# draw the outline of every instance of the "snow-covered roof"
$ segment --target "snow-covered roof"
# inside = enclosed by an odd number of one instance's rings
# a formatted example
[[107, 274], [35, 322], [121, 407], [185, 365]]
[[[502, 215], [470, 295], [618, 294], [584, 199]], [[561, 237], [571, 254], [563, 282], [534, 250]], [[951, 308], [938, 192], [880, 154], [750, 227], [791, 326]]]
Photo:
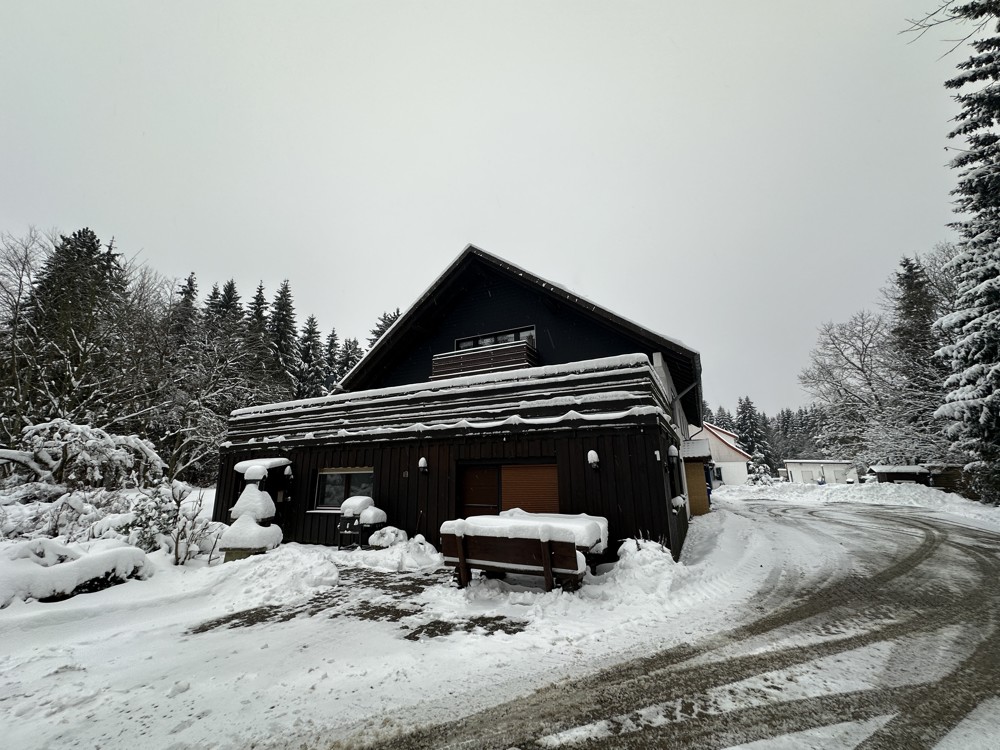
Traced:
[[854, 465], [852, 461], [840, 459], [785, 459], [784, 463], [814, 464], [835, 465], [840, 464], [850, 466]]
[[670, 424], [667, 398], [645, 354], [633, 354], [572, 363], [461, 377], [253, 407], [232, 412], [226, 449], [286, 442], [326, 442], [354, 439], [396, 439], [437, 432], [514, 431], [592, 426], [598, 424]]
[[290, 465], [291, 461], [285, 457], [269, 457], [265, 458], [256, 458], [251, 460], [241, 461], [234, 465], [234, 471], [240, 473], [244, 473], [250, 468], [255, 465], [262, 466], [266, 469], [277, 468]]
[[682, 459], [692, 459], [711, 458], [710, 444], [708, 439], [695, 439], [682, 442], [680, 454]]
[[928, 469], [922, 466], [916, 465], [873, 465], [868, 470], [878, 473], [892, 474], [893, 473], [909, 473], [926, 474], [930, 473]]

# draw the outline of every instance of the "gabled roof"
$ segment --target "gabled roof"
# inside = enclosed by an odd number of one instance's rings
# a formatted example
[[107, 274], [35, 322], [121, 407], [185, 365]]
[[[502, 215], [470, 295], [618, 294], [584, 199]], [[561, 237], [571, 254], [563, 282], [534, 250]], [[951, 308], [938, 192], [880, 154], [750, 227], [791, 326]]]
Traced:
[[736, 434], [705, 421], [704, 426], [705, 430], [725, 444], [730, 448], [744, 456], [749, 460], [753, 457], [738, 446], [736, 441], [738, 437]]
[[369, 352], [346, 374], [340, 384], [345, 388], [366, 387], [380, 366], [386, 362], [394, 346], [411, 331], [421, 329], [421, 319], [458, 287], [460, 278], [478, 265], [485, 266], [517, 282], [531, 287], [632, 338], [643, 348], [662, 352], [678, 392], [684, 394], [681, 401], [690, 422], [700, 426], [702, 398], [700, 354], [679, 341], [651, 331], [558, 285], [541, 278], [470, 243], [430, 286], [379, 339]]
[[667, 401], [646, 355], [625, 355], [594, 360], [461, 377], [245, 408], [231, 412], [225, 449], [240, 449], [253, 446], [272, 450], [284, 445], [320, 442], [324, 444], [361, 439], [375, 441], [423, 438], [448, 435], [525, 432], [644, 425], [670, 425]]

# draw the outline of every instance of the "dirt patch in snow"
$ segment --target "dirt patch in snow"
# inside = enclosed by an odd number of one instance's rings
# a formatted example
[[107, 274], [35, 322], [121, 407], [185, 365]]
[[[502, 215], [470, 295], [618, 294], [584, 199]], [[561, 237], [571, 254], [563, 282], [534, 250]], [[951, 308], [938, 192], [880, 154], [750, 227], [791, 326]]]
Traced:
[[[207, 621], [189, 630], [189, 634], [199, 634], [222, 628], [243, 628], [289, 621], [300, 616], [310, 617], [325, 613], [328, 617], [399, 623], [422, 612], [425, 606], [412, 600], [431, 586], [450, 585], [451, 573], [402, 573], [377, 571], [368, 569], [347, 569], [342, 571], [338, 585], [315, 595], [302, 603], [263, 605], [235, 612]], [[463, 620], [433, 620], [416, 626], [401, 624], [402, 629], [408, 631], [403, 637], [411, 641], [448, 636], [454, 633], [515, 634], [524, 630], [528, 623], [500, 616], [478, 616]]]

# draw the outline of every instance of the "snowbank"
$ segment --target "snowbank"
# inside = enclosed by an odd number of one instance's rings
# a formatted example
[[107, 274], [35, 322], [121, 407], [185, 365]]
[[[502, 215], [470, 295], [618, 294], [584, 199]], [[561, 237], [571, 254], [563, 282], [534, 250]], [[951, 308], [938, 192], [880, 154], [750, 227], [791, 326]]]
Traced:
[[36, 539], [31, 541], [18, 543], [0, 550], [0, 608], [6, 607], [15, 599], [41, 599], [62, 595], [69, 595], [82, 585], [90, 581], [109, 581], [122, 582], [131, 578], [143, 579], [153, 575], [144, 551], [118, 542], [105, 542], [69, 547], [50, 539]]
[[844, 485], [838, 484], [822, 485], [784, 482], [769, 486], [746, 486], [734, 485], [720, 487], [713, 491], [713, 499], [732, 501], [759, 500], [778, 500], [804, 504], [855, 503], [917, 507], [949, 514], [973, 521], [993, 529], [1000, 529], [1000, 508], [969, 500], [959, 495], [916, 484], [872, 483]]

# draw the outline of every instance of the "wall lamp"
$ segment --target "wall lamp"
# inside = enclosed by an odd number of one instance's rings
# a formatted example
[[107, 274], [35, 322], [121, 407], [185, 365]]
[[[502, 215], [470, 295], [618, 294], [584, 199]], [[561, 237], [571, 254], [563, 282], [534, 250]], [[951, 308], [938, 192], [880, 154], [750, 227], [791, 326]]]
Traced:
[[420, 457], [418, 463], [418, 468], [421, 474], [427, 474], [429, 470], [428, 465], [427, 459], [424, 457]]
[[591, 468], [595, 470], [599, 469], [599, 456], [595, 450], [589, 450], [587, 456], [587, 461]]

